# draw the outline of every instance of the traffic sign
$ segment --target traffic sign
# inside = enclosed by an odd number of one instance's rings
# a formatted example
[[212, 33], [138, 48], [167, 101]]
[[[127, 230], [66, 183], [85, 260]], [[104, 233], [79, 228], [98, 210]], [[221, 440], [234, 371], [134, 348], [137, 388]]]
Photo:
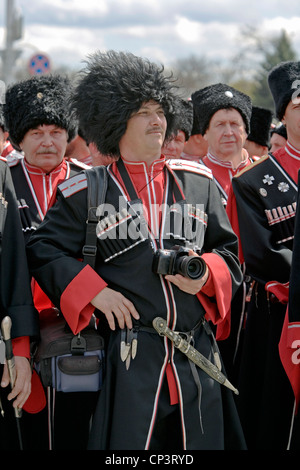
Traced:
[[46, 54], [42, 53], [37, 53], [30, 58], [28, 66], [29, 66], [29, 71], [31, 75], [41, 75], [49, 73], [51, 70], [50, 60], [48, 56]]

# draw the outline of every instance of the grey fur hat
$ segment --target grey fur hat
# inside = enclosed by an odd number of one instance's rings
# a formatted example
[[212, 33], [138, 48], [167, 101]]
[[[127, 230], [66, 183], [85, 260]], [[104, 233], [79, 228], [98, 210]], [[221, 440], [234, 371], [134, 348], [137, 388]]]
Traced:
[[[193, 93], [191, 96], [193, 102], [196, 118], [196, 122], [199, 133], [200, 134], [204, 135], [209, 125], [212, 116], [220, 109], [233, 108], [239, 111], [245, 123], [247, 135], [250, 131], [250, 123], [252, 108], [252, 103], [250, 97], [234, 88], [222, 83], [218, 83], [213, 85], [208, 86]], [[192, 133], [196, 133], [194, 129]]]
[[56, 125], [64, 129], [68, 132], [68, 141], [72, 140], [76, 134], [77, 122], [70, 107], [71, 83], [67, 77], [63, 77], [59, 75], [46, 75], [35, 77], [19, 82], [8, 87], [6, 94], [6, 103], [4, 107], [4, 114], [6, 126], [9, 132], [10, 138], [15, 147], [18, 148], [26, 133], [31, 129], [43, 124]]
[[75, 91], [73, 98], [73, 105], [79, 122], [79, 126], [84, 134], [87, 141], [95, 143], [98, 149], [102, 154], [116, 157], [120, 157], [119, 143], [126, 130], [128, 120], [134, 112], [138, 111], [143, 103], [152, 100], [158, 102], [164, 110], [167, 122], [167, 128], [166, 139], [175, 132], [178, 123], [176, 117], [178, 99], [175, 93], [175, 80], [171, 77], [167, 77], [163, 74], [164, 68], [158, 66], [146, 59], [138, 57], [131, 53], [111, 51], [105, 53], [97, 52], [89, 57], [86, 68], [82, 72], [82, 76]]
[[285, 61], [287, 62], [282, 62], [275, 66], [270, 72], [268, 76], [268, 84], [274, 100], [276, 115], [277, 118], [281, 121], [284, 115], [287, 106], [292, 99], [293, 95], [297, 98], [299, 98], [300, 90], [300, 61]]

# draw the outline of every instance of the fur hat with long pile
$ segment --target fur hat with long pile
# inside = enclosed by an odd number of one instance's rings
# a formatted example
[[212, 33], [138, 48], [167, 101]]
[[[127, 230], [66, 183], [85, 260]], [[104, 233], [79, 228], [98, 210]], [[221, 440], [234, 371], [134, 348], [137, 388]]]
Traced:
[[212, 116], [220, 109], [234, 108], [240, 113], [245, 123], [247, 135], [250, 131], [250, 121], [252, 109], [252, 103], [250, 97], [234, 88], [222, 83], [218, 83], [213, 85], [208, 86], [193, 93], [191, 96], [193, 103], [196, 116], [196, 121], [198, 129], [198, 133], [204, 135], [209, 125]]
[[285, 61], [287, 62], [282, 62], [275, 66], [270, 72], [268, 76], [268, 84], [273, 97], [277, 118], [281, 121], [284, 115], [287, 106], [293, 98], [299, 99], [300, 91], [300, 61]]
[[89, 57], [86, 68], [82, 71], [82, 75], [74, 94], [73, 105], [76, 112], [80, 128], [83, 132], [87, 141], [94, 143], [102, 154], [116, 157], [120, 157], [119, 143], [126, 130], [127, 122], [133, 113], [137, 112], [143, 103], [153, 100], [160, 104], [164, 110], [167, 122], [167, 128], [166, 139], [176, 131], [177, 120], [175, 117], [177, 102], [175, 91], [174, 79], [163, 74], [164, 69], [146, 59], [135, 56], [131, 53], [111, 51], [103, 53], [99, 51]]
[[68, 78], [57, 75], [44, 75], [21, 81], [8, 87], [6, 94], [6, 101], [4, 107], [4, 112], [5, 122], [13, 145], [18, 148], [26, 133], [40, 125], [56, 125], [64, 129], [68, 132], [68, 141], [72, 140], [75, 136], [77, 124], [76, 120], [70, 108], [71, 84]]

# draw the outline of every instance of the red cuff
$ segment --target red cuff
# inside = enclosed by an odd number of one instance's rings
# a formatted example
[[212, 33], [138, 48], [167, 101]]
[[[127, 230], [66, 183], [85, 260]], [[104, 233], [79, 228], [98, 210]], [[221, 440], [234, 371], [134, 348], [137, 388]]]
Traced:
[[30, 358], [30, 341], [28, 336], [22, 336], [24, 337], [20, 337], [12, 339], [13, 351], [14, 356], [19, 356], [23, 357]]
[[219, 255], [212, 253], [203, 254], [203, 258], [207, 264], [210, 271], [210, 275], [206, 283], [197, 295], [199, 300], [205, 309], [207, 318], [212, 321], [213, 324], [217, 325], [217, 331], [216, 338], [219, 340], [224, 339], [229, 336], [230, 328], [231, 301], [232, 299], [232, 283], [230, 271], [225, 261]]
[[76, 334], [88, 325], [95, 308], [90, 302], [97, 294], [107, 286], [107, 283], [87, 264], [66, 288], [62, 294], [60, 304], [61, 310], [73, 333]]
[[288, 303], [289, 293], [289, 282], [288, 282], [284, 284], [280, 283], [277, 281], [269, 281], [265, 286], [265, 290], [275, 295], [275, 296], [281, 303], [286, 304]]

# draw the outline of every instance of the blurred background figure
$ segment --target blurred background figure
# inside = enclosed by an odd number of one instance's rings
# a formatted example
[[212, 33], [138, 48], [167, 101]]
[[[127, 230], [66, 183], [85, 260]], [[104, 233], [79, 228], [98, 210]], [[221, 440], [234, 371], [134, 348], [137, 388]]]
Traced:
[[181, 158], [182, 153], [184, 149], [186, 143], [190, 138], [193, 125], [193, 105], [191, 101], [181, 100], [180, 103], [181, 110], [180, 117], [180, 129], [175, 136], [165, 142], [163, 147], [162, 152], [167, 159], [174, 159]]
[[271, 130], [270, 145], [271, 145], [270, 152], [272, 153], [281, 148], [285, 146], [287, 139], [287, 133], [285, 125], [281, 123], [280, 125]]
[[199, 162], [200, 159], [206, 155], [208, 148], [208, 143], [200, 132], [197, 109], [197, 102], [194, 101], [192, 95], [191, 100], [193, 107], [193, 120], [192, 127], [189, 139], [185, 142], [182, 154], [181, 153], [181, 158], [187, 160], [193, 160]]
[[249, 133], [245, 143], [244, 148], [248, 151], [249, 157], [261, 157], [267, 153], [268, 153], [270, 146], [270, 134], [272, 121], [273, 117], [273, 113], [268, 109], [256, 106], [252, 106], [252, 113], [250, 123], [250, 133]]

